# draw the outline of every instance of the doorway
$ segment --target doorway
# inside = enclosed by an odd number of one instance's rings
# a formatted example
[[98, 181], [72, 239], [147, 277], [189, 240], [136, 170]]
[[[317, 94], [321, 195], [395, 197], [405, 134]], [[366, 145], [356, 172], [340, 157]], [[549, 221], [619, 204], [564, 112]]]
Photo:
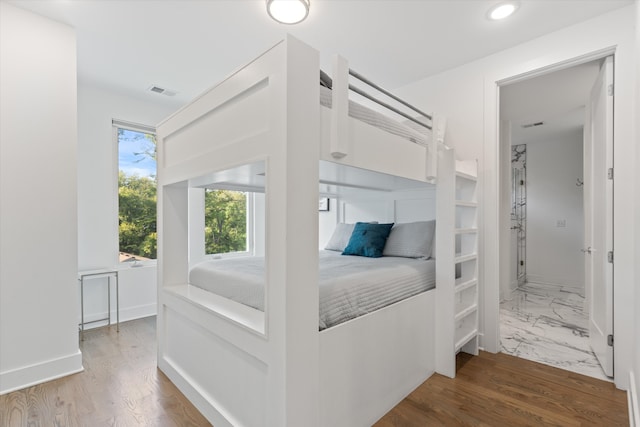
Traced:
[[[583, 152], [590, 130], [588, 120], [589, 98], [604, 61], [600, 59], [502, 86], [500, 91], [501, 151], [504, 157], [501, 191], [504, 200], [510, 200], [509, 217], [510, 269], [509, 281], [502, 280], [500, 288], [500, 323], [501, 351], [517, 356], [602, 379], [608, 379], [593, 352], [589, 336], [591, 303], [585, 273], [585, 213], [591, 210], [584, 203], [585, 176]], [[507, 160], [511, 164], [507, 174]]]

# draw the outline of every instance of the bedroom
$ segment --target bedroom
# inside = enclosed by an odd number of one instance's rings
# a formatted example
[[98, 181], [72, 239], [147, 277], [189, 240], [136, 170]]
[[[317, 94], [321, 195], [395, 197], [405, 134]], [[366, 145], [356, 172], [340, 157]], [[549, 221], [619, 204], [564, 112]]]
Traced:
[[[621, 32], [589, 42], [585, 41], [583, 46], [558, 48], [555, 54], [547, 54], [548, 46], [559, 44], [568, 37], [579, 38], [586, 30], [586, 26], [566, 29], [564, 33], [549, 36], [544, 40], [523, 45], [508, 52], [439, 75], [399, 90], [408, 93], [419, 93], [419, 104], [442, 111], [449, 119], [450, 137], [457, 149], [464, 150], [470, 155], [481, 158], [487, 154], [482, 151], [491, 149], [482, 142], [482, 134], [491, 130], [482, 123], [483, 110], [491, 111], [490, 107], [484, 107], [482, 75], [494, 81], [576, 57], [588, 52], [612, 45], [621, 44], [621, 60], [627, 60], [627, 66], [621, 70], [633, 70], [628, 56], [630, 47], [627, 33]], [[79, 95], [79, 119], [80, 141], [93, 141], [80, 144], [78, 173], [81, 177], [104, 171], [106, 176], [111, 166], [95, 159], [107, 159], [111, 157], [111, 119], [132, 115], [131, 121], [144, 123], [157, 122], [171, 112], [171, 108], [147, 103], [125, 95], [118, 95], [112, 91], [97, 87], [81, 80]], [[94, 181], [79, 179], [80, 191], [80, 259], [85, 258], [81, 267], [86, 268], [102, 263], [112, 255], [113, 239], [110, 226], [95, 227], [89, 220], [93, 218], [103, 218], [100, 213], [112, 209], [112, 196], [92, 197], [90, 193], [99, 187], [103, 195], [112, 194], [113, 189], [107, 179]], [[629, 361], [621, 360], [620, 366], [632, 366], [634, 322], [630, 317], [626, 323], [631, 330], [622, 333], [630, 338], [619, 340], [621, 346], [627, 346], [628, 351], [620, 351], [620, 357], [629, 357]], [[632, 239], [631, 250], [622, 246], [622, 278], [627, 277], [626, 283], [634, 283], [634, 262], [624, 261], [624, 256], [633, 257], [634, 249]], [[617, 22], [629, 22], [619, 13], [601, 17], [598, 23], [608, 29], [615, 27], [626, 28], [626, 24], [618, 26]], [[634, 310], [624, 310], [625, 302], [632, 304], [633, 298], [622, 294], [622, 304], [615, 306], [631, 317]], [[633, 209], [621, 209], [622, 221], [632, 222]], [[3, 331], [2, 342], [14, 342], [15, 334]], [[626, 159], [621, 159], [622, 172], [633, 176], [632, 168], [624, 168]], [[12, 290], [3, 277], [3, 294]], [[617, 379], [624, 388], [628, 377]], [[529, 58], [538, 58], [537, 63], [528, 65]], [[496, 270], [487, 268], [486, 275], [496, 274]], [[137, 103], [144, 110], [133, 112]], [[515, 62], [515, 66], [505, 67], [505, 63]], [[623, 222], [624, 229], [633, 230], [632, 223], [627, 228]], [[509, 70], [505, 72], [493, 71], [501, 68]], [[638, 189], [632, 188], [627, 192], [632, 194]], [[438, 98], [437, 107], [430, 105]], [[626, 110], [628, 115], [632, 111], [627, 104]], [[485, 231], [485, 235], [492, 236], [491, 231]], [[491, 282], [491, 277], [485, 277], [486, 282]], [[625, 207], [634, 198], [628, 198]], [[104, 221], [114, 221], [111, 216]], [[484, 347], [490, 348], [490, 340]], [[8, 312], [3, 305], [3, 314]], [[624, 79], [632, 80], [628, 74]], [[620, 241], [624, 245], [624, 235]]]

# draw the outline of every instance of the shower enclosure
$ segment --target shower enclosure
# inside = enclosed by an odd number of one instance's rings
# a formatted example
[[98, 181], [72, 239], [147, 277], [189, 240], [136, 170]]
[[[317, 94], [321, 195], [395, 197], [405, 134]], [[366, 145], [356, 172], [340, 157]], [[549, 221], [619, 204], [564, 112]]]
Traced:
[[511, 230], [512, 250], [513, 260], [516, 264], [512, 276], [519, 286], [523, 285], [526, 281], [526, 178], [526, 144], [512, 145], [512, 156], [511, 160], [512, 170], [512, 189]]

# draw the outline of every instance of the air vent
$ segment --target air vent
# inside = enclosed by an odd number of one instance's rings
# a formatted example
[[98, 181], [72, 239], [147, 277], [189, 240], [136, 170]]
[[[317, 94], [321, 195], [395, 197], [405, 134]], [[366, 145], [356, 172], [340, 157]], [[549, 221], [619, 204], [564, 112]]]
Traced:
[[533, 123], [522, 125], [522, 128], [530, 128], [534, 127], [541, 126], [545, 123], [543, 122], [535, 122], [537, 123]]
[[178, 93], [175, 91], [160, 87], [156, 85], [153, 85], [148, 88], [148, 91], [167, 96], [174, 96]]

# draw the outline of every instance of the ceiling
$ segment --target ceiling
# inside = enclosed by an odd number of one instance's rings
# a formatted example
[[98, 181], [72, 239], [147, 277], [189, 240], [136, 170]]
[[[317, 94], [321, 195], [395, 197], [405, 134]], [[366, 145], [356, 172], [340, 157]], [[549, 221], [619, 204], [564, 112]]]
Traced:
[[[548, 140], [555, 135], [571, 132], [581, 131], [585, 121], [585, 107], [599, 71], [602, 60], [592, 61], [501, 87], [500, 94], [500, 119], [511, 122], [511, 136], [512, 144], [528, 144]], [[529, 126], [535, 123], [544, 123], [538, 126]]]
[[[349, 60], [352, 67], [382, 86], [393, 89], [510, 47], [544, 34], [630, 4], [634, 0], [521, 0], [518, 12], [506, 21], [491, 21], [486, 18], [488, 9], [500, 1], [488, 0], [312, 0], [309, 19], [295, 26], [278, 24], [268, 17], [263, 0], [2, 0], [72, 26], [77, 32], [79, 80], [158, 102], [178, 106], [182, 105], [279, 41], [288, 32], [319, 50], [323, 68], [329, 68], [332, 54], [339, 53]], [[152, 84], [177, 92], [172, 98], [147, 91]]]

